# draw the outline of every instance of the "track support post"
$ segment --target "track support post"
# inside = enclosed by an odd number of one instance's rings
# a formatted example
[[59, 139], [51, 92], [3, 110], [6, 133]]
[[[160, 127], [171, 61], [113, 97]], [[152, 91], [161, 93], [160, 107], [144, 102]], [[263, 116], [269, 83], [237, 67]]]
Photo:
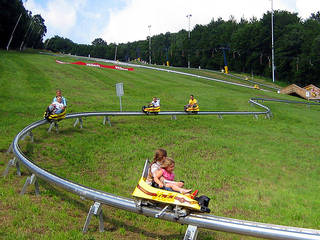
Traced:
[[37, 179], [35, 174], [33, 174], [29, 177], [27, 177], [26, 181], [20, 193], [20, 195], [26, 194], [25, 193], [28, 186], [34, 184], [35, 186], [35, 192], [37, 196], [40, 195], [39, 186]]
[[29, 131], [21, 137], [21, 140], [23, 140], [27, 137], [25, 136], [29, 136], [31, 140], [31, 142], [34, 142], [34, 139], [32, 131]]
[[218, 114], [218, 118], [220, 119], [224, 119], [223, 118], [221, 114]]
[[86, 219], [83, 229], [83, 233], [87, 232], [88, 228], [92, 215], [98, 216], [99, 218], [99, 231], [104, 233], [103, 211], [102, 213], [102, 204], [98, 202], [96, 202], [91, 206]]
[[177, 120], [176, 115], [171, 115], [171, 120], [176, 120], [176, 118]]
[[196, 240], [197, 238], [198, 233], [198, 229], [197, 226], [190, 225], [189, 224], [184, 237], [183, 240]]
[[54, 121], [52, 122], [51, 123], [49, 127], [48, 132], [52, 132], [51, 131], [54, 125], [56, 129], [56, 132], [59, 132], [58, 123], [55, 121]]
[[9, 171], [10, 167], [15, 165], [17, 169], [17, 175], [20, 176], [21, 176], [21, 174], [19, 162], [15, 156], [14, 158], [9, 161], [6, 168], [3, 173], [2, 176], [5, 177], [7, 176]]
[[80, 127], [82, 130], [83, 126], [83, 122], [81, 117], [79, 118], [77, 118], [74, 124], [74, 127], [76, 127], [76, 125], [80, 123]]
[[103, 123], [104, 126], [106, 124], [106, 120], [111, 128], [111, 125], [112, 127], [111, 122], [109, 116], [104, 116]]
[[272, 115], [271, 111], [269, 114], [268, 112], [265, 116], [265, 118], [270, 120], [272, 116]]
[[7, 151], [7, 154], [11, 153], [12, 151], [13, 153], [13, 142], [12, 142], [9, 147]]
[[160, 212], [155, 215], [155, 218], [158, 218], [164, 215], [166, 210], [169, 206], [170, 205], [166, 205]]

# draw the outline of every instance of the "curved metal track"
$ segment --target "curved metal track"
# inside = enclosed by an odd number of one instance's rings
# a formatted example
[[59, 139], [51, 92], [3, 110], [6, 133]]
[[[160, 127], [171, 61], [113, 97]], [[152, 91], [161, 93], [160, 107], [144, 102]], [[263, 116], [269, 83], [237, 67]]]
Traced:
[[[311, 240], [320, 239], [320, 231], [317, 230], [291, 227], [239, 220], [211, 215], [205, 214], [191, 214], [185, 217], [181, 217], [177, 219], [173, 212], [166, 212], [159, 218], [169, 221], [177, 222], [182, 224], [186, 224], [208, 229], [228, 232], [258, 237], [273, 239], [284, 239]], [[118, 196], [82, 185], [60, 177], [39, 167], [25, 156], [22, 152], [19, 146], [19, 140], [36, 128], [40, 126], [49, 123], [45, 120], [41, 120], [31, 124], [18, 133], [14, 139], [12, 145], [13, 152], [18, 159], [31, 173], [47, 182], [85, 198], [99, 203], [151, 217], [154, 217], [160, 210], [156, 208], [137, 206], [135, 200]], [[65, 119], [95, 116], [134, 116], [145, 115], [140, 112], [90, 112], [86, 113], [76, 113], [67, 115]], [[250, 102], [267, 110], [263, 112], [199, 112], [198, 115], [245, 115], [269, 114], [271, 113], [269, 108], [250, 99]], [[185, 115], [185, 112], [160, 112], [159, 115]]]

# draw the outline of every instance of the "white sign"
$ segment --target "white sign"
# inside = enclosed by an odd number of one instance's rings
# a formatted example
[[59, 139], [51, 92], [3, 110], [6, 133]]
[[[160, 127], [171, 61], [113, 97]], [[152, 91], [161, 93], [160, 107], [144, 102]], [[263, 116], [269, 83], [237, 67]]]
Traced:
[[122, 111], [122, 109], [121, 96], [125, 95], [124, 94], [123, 87], [123, 83], [117, 83], [116, 86], [116, 91], [118, 98], [119, 96], [120, 107], [120, 111]]
[[122, 96], [124, 95], [123, 87], [123, 83], [117, 83], [116, 86], [116, 90], [117, 96], [121, 97]]

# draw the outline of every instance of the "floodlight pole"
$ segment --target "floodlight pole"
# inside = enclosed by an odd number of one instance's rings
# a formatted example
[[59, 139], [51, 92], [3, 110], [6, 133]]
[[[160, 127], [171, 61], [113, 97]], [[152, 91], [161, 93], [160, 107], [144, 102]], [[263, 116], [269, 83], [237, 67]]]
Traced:
[[273, 0], [271, 0], [271, 22], [272, 38], [272, 81], [275, 82], [275, 72], [274, 57], [274, 36], [273, 21]]
[[151, 30], [151, 25], [148, 25], [149, 31], [149, 64], [151, 64], [151, 31], [150, 28]]
[[[13, 35], [20, 20], [22, 16], [22, 11], [19, 17], [13, 30], [8, 43], [6, 48], [8, 52], [9, 48], [9, 47], [13, 38]], [[27, 1], [28, 0], [25, 0], [25, 4]], [[23, 1], [22, 2], [23, 4]]]
[[189, 13], [186, 17], [188, 18], [188, 38], [189, 43], [188, 46], [189, 44], [188, 55], [188, 68], [190, 68], [190, 19], [192, 15], [190, 14]]
[[114, 61], [116, 61], [117, 55], [117, 46], [116, 44], [115, 51]]
[[9, 47], [13, 38], [13, 35], [20, 20], [22, 16], [22, 13], [21, 13], [16, 23], [11, 35], [8, 43], [6, 48], [8, 52], [9, 48]]
[[21, 51], [25, 40], [31, 26], [33, 22], [33, 19], [31, 19], [30, 23], [27, 30], [25, 34], [22, 43], [21, 41], [20, 50]]
[[46, 50], [48, 46], [50, 41], [51, 41], [52, 38], [50, 38], [47, 42], [45, 46], [45, 48]]

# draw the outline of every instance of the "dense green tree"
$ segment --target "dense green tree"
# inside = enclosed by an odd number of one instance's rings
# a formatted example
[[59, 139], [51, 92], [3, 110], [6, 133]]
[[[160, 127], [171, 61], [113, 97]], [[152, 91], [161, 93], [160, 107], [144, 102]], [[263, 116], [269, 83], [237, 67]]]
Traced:
[[15, 49], [20, 48], [21, 50], [24, 46], [28, 47], [41, 48], [43, 47], [43, 38], [47, 31], [46, 27], [44, 23], [44, 19], [39, 15], [32, 16], [31, 12], [26, 10], [23, 5], [23, 1], [19, 0], [0, 0], [0, 48], [6, 48], [10, 41], [10, 48]]
[[42, 15], [34, 15], [31, 19], [30, 21], [31, 27], [29, 32], [27, 32], [27, 39], [25, 39], [27, 48], [28, 47], [37, 48], [43, 48], [43, 38], [45, 35], [47, 31], [47, 29], [44, 23], [44, 19], [40, 16]]
[[101, 38], [96, 38], [93, 42], [92, 40], [92, 45], [95, 46], [107, 46], [107, 42], [105, 41]]
[[[178, 32], [155, 35], [151, 39], [151, 53], [152, 63], [163, 64], [169, 61], [170, 65], [186, 67], [189, 59], [193, 68], [204, 68], [218, 70], [224, 67], [223, 49], [224, 49], [230, 70], [234, 71], [250, 73], [271, 77], [271, 12], [266, 12], [261, 19], [254, 18], [247, 20], [242, 18], [238, 23], [232, 15], [227, 22], [221, 18], [213, 19], [206, 25], [196, 25], [190, 33], [190, 40], [186, 29]], [[44, 19], [39, 15], [32, 16], [31, 12], [26, 11], [21, 0], [0, 0], [0, 47], [5, 48], [9, 42], [11, 34], [20, 17], [10, 47], [16, 49], [24, 47], [43, 48], [56, 52], [61, 52], [84, 56], [111, 59], [115, 58], [122, 61], [127, 61], [138, 59], [149, 63], [149, 39], [120, 44], [108, 43], [101, 38], [94, 39], [90, 45], [73, 43], [70, 39], [57, 36], [46, 40], [43, 45], [43, 38], [47, 31]], [[320, 12], [312, 13], [308, 19], [304, 20], [300, 19], [297, 14], [286, 11], [274, 11], [274, 25], [276, 80], [295, 83], [302, 85], [309, 83], [320, 84]]]
[[72, 50], [74, 46], [73, 46], [74, 44], [70, 39], [64, 38], [58, 36], [54, 36], [53, 38], [48, 39], [45, 41], [46, 49], [48, 49], [55, 52], [71, 53]]

